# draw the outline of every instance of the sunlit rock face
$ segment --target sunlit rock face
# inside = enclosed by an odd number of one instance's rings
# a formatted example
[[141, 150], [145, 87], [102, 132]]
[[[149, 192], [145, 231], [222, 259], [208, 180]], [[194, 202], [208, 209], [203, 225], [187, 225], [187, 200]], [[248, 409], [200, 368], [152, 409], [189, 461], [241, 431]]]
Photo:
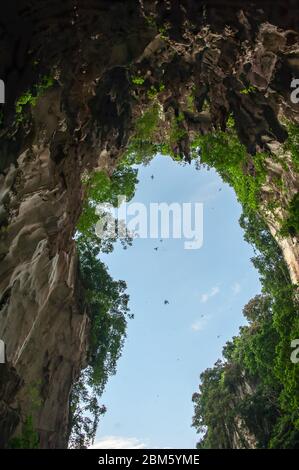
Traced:
[[[280, 232], [281, 228], [280, 220], [284, 220], [287, 216], [287, 208], [290, 200], [298, 193], [299, 185], [299, 179], [298, 174], [294, 170], [289, 153], [284, 153], [283, 166], [279, 163], [271, 161], [268, 162], [267, 181], [263, 188], [262, 196], [264, 204], [270, 201], [276, 201], [276, 207], [272, 211], [264, 210], [264, 216], [271, 233], [276, 240], [281, 249], [288, 268], [291, 280], [295, 286], [299, 284], [299, 251], [298, 236], [281, 236]], [[277, 187], [277, 178], [281, 180], [284, 189]], [[272, 151], [276, 150], [278, 155], [283, 152], [277, 145], [275, 150], [272, 146]]]
[[[6, 342], [7, 361], [16, 371], [22, 381], [22, 385], [17, 392], [14, 402], [23, 415], [34, 415], [43, 447], [65, 447], [67, 440], [68, 401], [71, 384], [83, 366], [87, 348], [88, 317], [80, 303], [77, 272], [78, 268], [74, 242], [72, 239], [73, 227], [78, 215], [77, 197], [80, 192], [80, 185], [76, 180], [76, 172], [66, 164], [59, 169], [52, 157], [48, 141], [39, 139], [20, 154], [15, 165], [11, 163], [1, 178], [1, 202], [9, 220], [1, 240], [1, 264], [0, 271], [2, 300], [1, 309], [0, 337]], [[51, 95], [49, 102], [53, 108], [55, 97]]]
[[[28, 414], [34, 416], [43, 448], [66, 447], [68, 434], [69, 396], [72, 384], [85, 364], [88, 347], [89, 319], [84, 307], [80, 285], [78, 262], [73, 238], [83, 199], [81, 179], [84, 172], [97, 167], [113, 171], [134, 129], [134, 121], [151, 102], [147, 90], [163, 82], [165, 88], [159, 96], [164, 122], [156, 139], [163, 141], [170, 116], [182, 114], [185, 133], [175, 150], [185, 160], [189, 160], [190, 140], [196, 132], [207, 133], [216, 125], [224, 129], [229, 115], [234, 113], [237, 133], [251, 155], [281, 145], [287, 136], [280, 117], [299, 122], [298, 106], [290, 101], [290, 81], [299, 74], [299, 48], [296, 6], [286, 14], [283, 1], [266, 7], [257, 2], [245, 7], [244, 1], [220, 8], [219, 2], [179, 1], [155, 2], [150, 0], [121, 2], [100, 1], [91, 6], [84, 0], [53, 1], [33, 3], [25, 1], [11, 2], [0, 18], [1, 31], [0, 42], [3, 55], [0, 66], [1, 77], [6, 83], [7, 101], [1, 136], [0, 239], [0, 337], [6, 342], [7, 364], [0, 369], [0, 443], [3, 448]], [[55, 79], [55, 85], [44, 93], [22, 120], [17, 119], [14, 103], [17, 98], [33, 86], [40, 76], [51, 74]], [[298, 243], [297, 238], [287, 238], [280, 243], [294, 282], [299, 280]], [[298, 178], [290, 165], [285, 177], [288, 190], [281, 198], [281, 211], [285, 211], [298, 186]], [[132, 78], [135, 74], [146, 78], [146, 87], [132, 87]], [[188, 109], [186, 97], [195, 86], [195, 108]], [[268, 213], [267, 220], [272, 233], [277, 236], [278, 228], [274, 219]], [[203, 108], [207, 98], [211, 105], [209, 111]], [[264, 193], [265, 201], [269, 194], [266, 186]], [[271, 187], [271, 169], [267, 187]]]

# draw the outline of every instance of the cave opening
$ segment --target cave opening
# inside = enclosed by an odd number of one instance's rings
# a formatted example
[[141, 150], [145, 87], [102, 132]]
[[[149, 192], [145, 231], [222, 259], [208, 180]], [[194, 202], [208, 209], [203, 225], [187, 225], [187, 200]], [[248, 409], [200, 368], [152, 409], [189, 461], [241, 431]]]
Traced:
[[114, 279], [125, 279], [130, 297], [130, 310], [134, 315], [134, 319], [128, 322], [126, 339], [115, 377], [111, 377], [101, 400], [107, 407], [107, 412], [100, 422], [94, 446], [98, 448], [114, 448], [118, 446], [136, 448], [194, 448], [198, 438], [191, 426], [194, 411], [191, 398], [198, 385], [200, 373], [221, 358], [224, 344], [237, 334], [240, 326], [247, 323], [241, 311], [249, 300], [261, 291], [259, 277], [250, 260], [254, 249], [243, 240], [243, 232], [238, 223], [242, 211], [234, 192], [213, 169], [199, 168], [193, 160], [192, 165], [175, 162], [171, 157], [157, 155], [145, 166], [138, 167], [138, 181], [135, 194], [130, 203], [143, 203], [147, 208], [152, 203], [171, 203], [198, 202], [203, 203], [204, 221], [203, 245], [197, 250], [185, 250], [183, 238], [163, 238], [150, 238], [150, 231], [148, 226], [148, 237], [142, 239], [134, 238], [131, 246], [124, 250], [120, 242], [116, 243], [112, 252], [99, 255]]

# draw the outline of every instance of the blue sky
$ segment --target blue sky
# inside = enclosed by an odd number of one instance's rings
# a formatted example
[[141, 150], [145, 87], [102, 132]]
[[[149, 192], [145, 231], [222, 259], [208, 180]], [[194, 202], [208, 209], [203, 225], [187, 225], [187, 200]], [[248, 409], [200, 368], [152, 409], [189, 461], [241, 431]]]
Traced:
[[[96, 446], [100, 448], [194, 448], [198, 438], [195, 431], [191, 426], [193, 412], [192, 395], [198, 387], [200, 373], [221, 357], [222, 348], [226, 341], [238, 333], [238, 327], [245, 323], [241, 310], [247, 301], [261, 291], [258, 276], [250, 261], [254, 251], [243, 239], [243, 234], [238, 222], [241, 209], [231, 188], [223, 183], [215, 171], [206, 169], [196, 170], [194, 164], [184, 166], [174, 162], [168, 157], [157, 156], [150, 165], [139, 169], [139, 184], [133, 201], [146, 203], [155, 202], [202, 202], [204, 206], [204, 244], [199, 250], [185, 250], [183, 240], [134, 239], [133, 246], [124, 251], [117, 242], [113, 254], [101, 255], [113, 278], [127, 281], [131, 312], [136, 316], [128, 325], [127, 338], [116, 376], [110, 378], [102, 399], [108, 409], [100, 424], [96, 439]], [[170, 304], [163, 304], [167, 298]]]

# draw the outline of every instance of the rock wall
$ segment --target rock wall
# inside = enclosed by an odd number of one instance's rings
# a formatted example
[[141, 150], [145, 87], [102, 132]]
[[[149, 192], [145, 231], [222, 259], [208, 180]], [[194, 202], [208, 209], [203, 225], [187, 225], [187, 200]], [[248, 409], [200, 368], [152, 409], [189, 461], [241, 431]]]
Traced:
[[[288, 267], [291, 279], [295, 285], [299, 285], [299, 246], [297, 235], [281, 236], [281, 220], [285, 220], [288, 216], [287, 209], [289, 203], [299, 190], [299, 176], [294, 169], [292, 164], [292, 160], [288, 152], [285, 152], [278, 144], [271, 147], [273, 154], [278, 156], [281, 160], [275, 162], [269, 159], [267, 163], [267, 180], [263, 188], [262, 195], [264, 207], [264, 217], [273, 236], [277, 241], [282, 251], [286, 263]], [[265, 205], [270, 202], [275, 202], [276, 207], [270, 212]], [[277, 179], [278, 177], [282, 184], [281, 188], [277, 187]]]
[[[68, 400], [72, 382], [77, 376], [84, 363], [87, 347], [88, 316], [81, 307], [78, 295], [78, 264], [74, 242], [71, 238], [74, 224], [78, 216], [77, 198], [80, 193], [80, 184], [73, 167], [66, 163], [61, 168], [53, 161], [49, 144], [40, 139], [17, 158], [17, 165], [11, 164], [1, 177], [1, 199], [2, 207], [9, 208], [9, 224], [4, 227], [1, 243], [0, 289], [2, 294], [1, 311], [0, 336], [6, 343], [7, 359], [24, 383], [17, 393], [15, 400], [23, 418], [31, 414], [34, 418], [40, 435], [42, 447], [66, 447], [66, 430], [68, 419]], [[48, 100], [52, 107], [56, 97], [51, 93]]]

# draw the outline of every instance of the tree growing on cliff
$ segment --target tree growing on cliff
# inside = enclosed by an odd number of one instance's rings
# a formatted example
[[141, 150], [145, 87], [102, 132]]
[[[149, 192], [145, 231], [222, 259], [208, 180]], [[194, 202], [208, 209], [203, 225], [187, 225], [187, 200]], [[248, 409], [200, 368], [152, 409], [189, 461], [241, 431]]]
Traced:
[[292, 284], [281, 251], [260, 216], [247, 208], [241, 217], [240, 222], [245, 232], [245, 239], [254, 245], [256, 252], [253, 262], [260, 273], [263, 290], [262, 294], [252, 299], [244, 308], [243, 313], [250, 324], [240, 328], [240, 333], [225, 345], [223, 352], [224, 361], [218, 361], [213, 368], [202, 373], [199, 393], [194, 394], [195, 411], [193, 425], [200, 433], [205, 433], [197, 446], [208, 448], [226, 448], [251, 446], [265, 448], [299, 448], [298, 403], [298, 371], [290, 360], [290, 340], [298, 334], [298, 305]]
[[85, 238], [76, 241], [80, 259], [80, 277], [82, 285], [84, 300], [84, 306], [87, 310], [90, 321], [90, 329], [88, 357], [88, 364], [73, 387], [71, 396], [70, 409], [70, 432], [69, 445], [73, 448], [87, 448], [93, 443], [99, 420], [106, 410], [104, 406], [99, 404], [99, 401], [109, 377], [116, 373], [117, 361], [121, 355], [126, 335], [127, 319], [132, 317], [128, 307], [129, 297], [126, 292], [126, 285], [124, 281], [116, 281], [110, 276], [104, 263], [98, 258], [99, 248]]

